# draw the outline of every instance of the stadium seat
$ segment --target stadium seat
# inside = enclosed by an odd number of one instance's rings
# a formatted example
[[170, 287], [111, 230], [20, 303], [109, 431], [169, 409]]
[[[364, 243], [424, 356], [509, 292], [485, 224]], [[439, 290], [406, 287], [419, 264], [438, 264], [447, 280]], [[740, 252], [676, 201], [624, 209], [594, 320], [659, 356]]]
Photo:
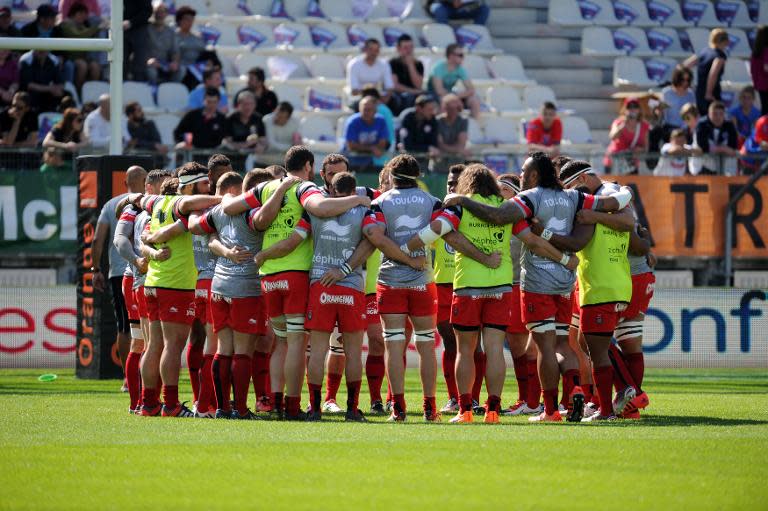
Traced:
[[456, 41], [462, 46], [471, 52], [477, 54], [489, 56], [502, 54], [503, 51], [495, 47], [491, 36], [487, 28], [481, 25], [468, 24], [456, 27], [455, 32]]
[[279, 84], [275, 84], [270, 87], [277, 96], [279, 101], [285, 101], [291, 104], [296, 111], [303, 111], [304, 109], [303, 91], [296, 86], [288, 84], [281, 83]]
[[551, 0], [549, 3], [548, 15], [550, 24], [566, 26], [589, 26], [594, 25], [609, 26], [619, 25], [623, 24], [616, 19], [611, 3], [607, 0]]
[[518, 90], [512, 86], [504, 85], [490, 87], [486, 93], [486, 102], [491, 107], [492, 111], [505, 116], [512, 116], [521, 117], [525, 115], [526, 110], [523, 106]]
[[691, 51], [691, 53], [697, 53], [708, 46], [709, 34], [710, 30], [705, 28], [698, 27], [694, 28], [689, 28], [681, 32], [681, 44], [683, 48]]
[[172, 114], [160, 114], [162, 115], [153, 116], [152, 119], [155, 123], [161, 138], [161, 142], [166, 145], [173, 146], [175, 142], [173, 132], [180, 120], [179, 116]]
[[366, 40], [371, 38], [376, 39], [386, 48], [384, 44], [384, 38], [381, 26], [371, 23], [354, 23], [348, 28], [347, 33], [349, 44], [355, 47], [362, 47], [365, 41]]
[[294, 21], [309, 24], [319, 23], [325, 21], [325, 17], [320, 15], [323, 13], [322, 9], [316, 10], [310, 13], [309, 9], [310, 5], [310, 0], [282, 0], [283, 8], [286, 14]]
[[312, 115], [307, 115], [300, 120], [299, 131], [302, 137], [302, 142], [318, 152], [335, 152], [339, 147], [336, 131], [333, 124], [332, 120], [327, 117]]
[[738, 89], [752, 84], [752, 80], [749, 69], [750, 65], [748, 60], [734, 58], [730, 58], [726, 60], [724, 72], [722, 77], [723, 85], [733, 88]]
[[317, 113], [323, 113], [338, 114], [343, 110], [344, 104], [343, 92], [341, 94], [339, 88], [321, 85], [313, 85], [305, 89], [305, 110]]
[[346, 74], [345, 63], [344, 59], [339, 56], [328, 54], [315, 54], [308, 58], [306, 62], [311, 75], [315, 78], [320, 79], [326, 82], [335, 82], [339, 85], [344, 86]]
[[[252, 0], [215, 0], [212, 8], [217, 16], [241, 20], [245, 16], [251, 16], [264, 15], [264, 11], [260, 11], [260, 6]], [[183, 0], [179, 0], [176, 4], [183, 5], [187, 3]]]
[[[405, 6], [400, 16], [401, 18], [401, 23], [416, 25], [421, 25], [432, 22], [432, 18], [427, 13], [424, 8], [423, 3], [419, 1], [406, 1]], [[402, 4], [403, 0], [383, 0], [386, 2], [398, 2]]]
[[308, 26], [302, 23], [284, 22], [274, 27], [273, 32], [276, 45], [282, 49], [286, 49], [294, 53], [310, 54], [317, 50], [313, 42]]
[[768, 25], [768, 0], [761, 0], [755, 1], [747, 2], [748, 9], [750, 14], [750, 18], [753, 22], [755, 24], [759, 26], [762, 25]]
[[142, 105], [143, 109], [148, 111], [157, 109], [151, 87], [146, 82], [128, 81], [123, 81], [123, 103], [124, 105], [131, 102], [137, 102]]
[[741, 1], [729, 0], [727, 1], [715, 1], [713, 6], [715, 14], [720, 24], [729, 27], [744, 27], [746, 28], [753, 27], [755, 23], [751, 19], [746, 5]]
[[184, 0], [174, 2], [173, 8], [171, 10], [170, 14], [175, 14], [175, 10], [182, 6], [182, 5], [191, 7], [197, 12], [196, 21], [199, 22], [207, 18], [212, 14], [207, 0]]
[[677, 30], [670, 28], [650, 28], [646, 30], [647, 41], [650, 51], [669, 57], [686, 57], [691, 53], [683, 48]]
[[346, 28], [337, 23], [322, 21], [309, 26], [310, 35], [315, 46], [333, 53], [342, 54], [354, 53], [357, 50], [349, 42]]
[[698, 27], [717, 27], [722, 25], [715, 15], [714, 8], [711, 2], [698, 0], [682, 0], [681, 5], [681, 9], [684, 19]]
[[684, 28], [693, 25], [682, 16], [679, 2], [675, 0], [652, 0], [647, 3], [648, 15], [651, 20], [662, 26]]
[[420, 45], [420, 38], [415, 27], [411, 25], [401, 25], [386, 26], [382, 28], [383, 44], [389, 47], [395, 47], [399, 37], [407, 34], [413, 39], [415, 47], [418, 49]]
[[617, 21], [626, 25], [645, 27], [654, 26], [658, 23], [650, 19], [646, 3], [642, 0], [622, 0], [613, 2], [614, 15]]
[[534, 85], [524, 88], [522, 98], [524, 107], [528, 109], [529, 111], [538, 113], [543, 103], [548, 101], [557, 104], [557, 100], [553, 91], [550, 87], [541, 85]]
[[521, 141], [520, 136], [519, 121], [517, 120], [504, 117], [489, 117], [485, 122], [484, 130], [485, 136], [485, 144], [494, 146], [495, 150], [499, 150], [510, 153], [515, 153], [525, 151], [527, 147]]
[[159, 109], [169, 112], [178, 112], [186, 109], [187, 99], [189, 92], [184, 84], [173, 82], [167, 82], [159, 85], [157, 93], [157, 104]]
[[498, 55], [491, 58], [489, 65], [489, 69], [493, 77], [503, 80], [506, 83], [514, 85], [526, 85], [533, 84], [536, 82], [527, 77], [520, 58], [514, 55]]
[[485, 82], [490, 83], [495, 81], [490, 73], [488, 66], [488, 61], [483, 57], [476, 55], [466, 54], [462, 64], [472, 81], [478, 84], [482, 84]]
[[577, 116], [567, 116], [561, 118], [563, 130], [563, 142], [566, 143], [576, 145], [592, 144], [593, 142], [590, 130], [586, 120]]
[[448, 25], [433, 23], [422, 26], [422, 34], [426, 46], [432, 49], [434, 53], [444, 54], [445, 48], [449, 45], [457, 42], [453, 29]]
[[655, 286], [657, 289], [662, 288], [690, 288], [694, 287], [693, 270], [655, 270], [656, 282]]
[[[744, 31], [736, 28], [727, 28], [730, 41], [730, 45], [727, 51], [730, 57], [749, 58], [751, 53], [748, 37]], [[685, 31], [693, 51], [697, 53], [708, 46], [709, 36], [710, 30], [705, 28], [697, 27], [695, 28], [690, 28]], [[684, 41], [681, 41], [685, 46]]]
[[275, 43], [272, 24], [264, 22], [250, 22], [238, 24], [234, 26], [236, 40], [234, 44], [245, 46], [249, 47], [251, 51], [260, 52], [275, 52]]
[[671, 74], [678, 61], [671, 59], [658, 57], [644, 60], [636, 57], [619, 57], [614, 60], [613, 75], [613, 83], [614, 87], [624, 87], [628, 86], [648, 88], [655, 87], [671, 79]]
[[468, 120], [468, 141], [471, 145], [476, 146], [487, 145], [488, 143], [486, 140], [485, 135], [479, 123], [474, 119], [470, 117]]
[[582, 54], [590, 56], [619, 57], [623, 55], [646, 56], [653, 55], [647, 43], [647, 37], [643, 30], [635, 27], [624, 27], [613, 30], [603, 27], [588, 27], [583, 30], [582, 39]]
[[329, 2], [321, 2], [321, 8], [326, 17], [331, 20], [340, 23], [348, 24], [364, 22], [369, 19], [374, 8], [374, 0], [334, 0]]
[[302, 59], [296, 56], [288, 54], [278, 56], [270, 56], [267, 60], [267, 67], [269, 70], [269, 74], [274, 80], [283, 81], [290, 79], [302, 79], [311, 77], [309, 71]]
[[242, 52], [235, 58], [235, 65], [238, 75], [245, 75], [252, 67], [259, 67], [264, 70], [268, 77], [270, 77], [268, 65], [267, 67], [268, 56], [262, 54], [247, 52]]
[[109, 83], [105, 81], [88, 81], [83, 84], [81, 98], [83, 103], [93, 102], [97, 102], [100, 95], [109, 93]]

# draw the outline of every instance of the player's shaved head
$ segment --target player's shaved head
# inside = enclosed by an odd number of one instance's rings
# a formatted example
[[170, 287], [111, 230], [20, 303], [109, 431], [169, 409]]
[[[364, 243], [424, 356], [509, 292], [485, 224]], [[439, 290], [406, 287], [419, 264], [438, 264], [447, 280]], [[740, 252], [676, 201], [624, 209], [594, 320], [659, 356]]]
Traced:
[[227, 193], [239, 194], [242, 186], [243, 178], [239, 174], [233, 171], [234, 172], [227, 172], [221, 175], [216, 186], [216, 194], [221, 196]]
[[147, 172], [145, 169], [137, 165], [128, 168], [126, 172], [126, 183], [128, 190], [132, 193], [139, 193], [144, 191]]
[[355, 193], [357, 184], [355, 176], [348, 172], [341, 172], [334, 175], [332, 183], [332, 188], [336, 195], [337, 196], [348, 196]]
[[242, 192], [244, 193], [251, 190], [259, 184], [274, 179], [274, 176], [268, 169], [254, 168], [247, 173], [242, 184]]

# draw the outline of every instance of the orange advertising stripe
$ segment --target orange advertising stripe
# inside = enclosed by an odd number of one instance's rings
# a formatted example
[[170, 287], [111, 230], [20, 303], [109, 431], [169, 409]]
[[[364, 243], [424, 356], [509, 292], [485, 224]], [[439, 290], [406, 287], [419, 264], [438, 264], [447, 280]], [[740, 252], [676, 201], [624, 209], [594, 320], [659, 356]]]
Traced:
[[123, 169], [119, 171], [112, 171], [112, 193], [111, 197], [115, 197], [128, 191], [125, 180], [126, 180], [126, 173]]
[[80, 200], [79, 207], [82, 209], [91, 208], [95, 208], [98, 206], [97, 193], [98, 189], [97, 172], [93, 170], [87, 170], [79, 172], [79, 192]]

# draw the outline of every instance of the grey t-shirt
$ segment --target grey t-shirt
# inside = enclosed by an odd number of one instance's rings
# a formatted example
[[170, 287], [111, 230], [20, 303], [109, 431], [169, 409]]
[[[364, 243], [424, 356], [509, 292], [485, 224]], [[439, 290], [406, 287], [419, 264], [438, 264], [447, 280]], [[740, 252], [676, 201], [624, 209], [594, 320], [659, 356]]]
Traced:
[[[132, 277], [137, 272], [132, 262], [134, 258], [140, 255], [134, 248], [134, 227], [135, 219], [140, 211], [131, 204], [129, 204], [124, 207], [116, 225], [113, 243], [121, 257], [127, 262], [123, 276], [126, 277]], [[122, 237], [124, 243], [119, 243]]]
[[[134, 251], [138, 254], [140, 254], [141, 246], [141, 234], [150, 227], [151, 216], [146, 211], [142, 211], [135, 217], [133, 228], [133, 237]], [[146, 273], [141, 273], [135, 270], [134, 275], [133, 289], [137, 289], [138, 287], [143, 286], [146, 278]]]
[[102, 209], [98, 218], [97, 224], [105, 224], [109, 225], [109, 236], [108, 234], [109, 248], [108, 254], [109, 262], [109, 270], [108, 277], [111, 278], [121, 276], [124, 274], [127, 263], [119, 254], [117, 249], [111, 241], [114, 239], [115, 230], [118, 222], [116, 214], [116, 207], [119, 201], [124, 198], [127, 194], [120, 194], [106, 202]]
[[176, 34], [176, 42], [180, 57], [180, 62], [182, 66], [186, 66], [195, 64], [201, 52], [205, 50], [206, 46], [205, 43], [201, 37], [192, 33], [184, 35], [177, 31]]
[[[582, 209], [592, 209], [596, 202], [593, 196], [584, 194], [576, 190], [562, 190], [537, 187], [523, 191], [511, 200], [520, 208], [526, 219], [537, 218], [543, 227], [559, 235], [569, 235], [572, 231], [576, 213]], [[528, 247], [524, 246], [522, 252], [521, 289], [530, 292], [553, 295], [558, 294], [563, 295], [571, 292], [576, 278], [575, 272], [568, 270], [565, 266], [532, 253]]]
[[[362, 231], [363, 221], [369, 213], [368, 209], [361, 206], [357, 206], [338, 216], [329, 218], [319, 218], [307, 213], [297, 227], [312, 235], [313, 245], [313, 251], [312, 266], [310, 272], [310, 283], [316, 282], [330, 269], [339, 267], [352, 256], [354, 251], [362, 239]], [[336, 284], [364, 292], [364, 271], [361, 265]]]
[[[244, 248], [255, 255], [261, 250], [263, 237], [263, 233], [254, 229], [252, 225], [252, 218], [257, 210], [251, 210], [247, 212], [232, 216], [225, 214], [221, 206], [217, 205], [207, 211], [201, 219], [201, 225], [206, 232], [212, 234], [217, 232], [221, 243], [228, 248], [239, 246]], [[211, 292], [229, 298], [236, 298], [260, 296], [261, 292], [258, 267], [252, 259], [242, 264], [237, 264], [224, 257], [218, 257], [211, 286]]]
[[[634, 255], [628, 252], [627, 256], [630, 264], [630, 271], [632, 276], [651, 272], [654, 270], [649, 266], [646, 255]], [[637, 234], [638, 232], [639, 224], [637, 224], [638, 218], [636, 211], [633, 210], [634, 217], [636, 223], [635, 228]]]
[[197, 280], [212, 279], [214, 274], [217, 258], [210, 250], [208, 246], [208, 235], [193, 235], [192, 238], [195, 263], [198, 273]]
[[[416, 187], [403, 189], [396, 188], [386, 192], [373, 201], [371, 207], [376, 222], [385, 226], [387, 236], [399, 246], [406, 242], [432, 221], [435, 212], [441, 208], [442, 204], [440, 200]], [[417, 270], [390, 259], [383, 255], [378, 278], [379, 283], [393, 287], [410, 287], [423, 286], [434, 281], [431, 259], [431, 251], [423, 248], [410, 254], [414, 256], [425, 256], [427, 260], [427, 270]]]
[[522, 262], [522, 253], [523, 245], [522, 241], [515, 236], [512, 236], [510, 242], [511, 257], [513, 264], [513, 279], [512, 284], [516, 285], [520, 283], [521, 268]]
[[437, 123], [438, 135], [440, 135], [445, 144], [452, 145], [457, 143], [460, 133], [468, 131], [468, 120], [460, 116], [450, 125], [446, 120], [446, 114], [437, 115]]

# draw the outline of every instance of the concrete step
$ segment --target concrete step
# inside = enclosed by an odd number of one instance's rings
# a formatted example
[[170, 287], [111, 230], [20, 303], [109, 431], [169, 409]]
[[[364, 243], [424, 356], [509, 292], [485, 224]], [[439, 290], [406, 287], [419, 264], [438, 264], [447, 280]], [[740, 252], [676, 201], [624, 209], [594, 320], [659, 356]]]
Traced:
[[558, 106], [564, 109], [573, 109], [580, 113], [583, 112], [602, 113], [614, 115], [617, 115], [620, 101], [611, 99], [560, 99]]
[[488, 26], [489, 30], [494, 37], [564, 37], [569, 39], [580, 40], [582, 32], [582, 28], [570, 27], [560, 27], [546, 24], [546, 22], [538, 23], [533, 22], [529, 23], [521, 24], [516, 20], [503, 22], [496, 20], [495, 10], [490, 18]]
[[523, 64], [526, 69], [531, 68], [550, 68], [554, 67], [561, 68], [571, 68], [582, 69], [586, 68], [595, 69], [604, 69], [612, 72], [613, 64], [613, 59], [607, 58], [583, 56], [579, 54], [558, 54], [554, 55], [550, 54], [543, 55], [531, 54], [520, 55]]
[[610, 141], [609, 136], [609, 129], [593, 129], [591, 126], [590, 129], [592, 135], [593, 143], [600, 144], [607, 147]]
[[525, 69], [530, 78], [534, 79], [539, 83], [549, 85], [556, 83], [578, 84], [592, 86], [601, 86], [603, 83], [603, 75], [602, 70], [586, 68], [580, 69], [542, 68]]
[[491, 8], [509, 8], [513, 7], [528, 8], [534, 8], [547, 11], [549, 7], [549, 0], [488, 0], [487, 3]]
[[575, 98], [586, 98], [609, 99], [617, 90], [610, 85], [596, 85], [585, 88], [582, 84], [564, 83], [551, 83], [550, 85], [558, 99]]
[[588, 124], [591, 130], [608, 130], [616, 117], [616, 113], [584, 112], [576, 111], [574, 115], [584, 118]]
[[538, 20], [538, 12], [536, 9], [520, 8], [500, 8], [498, 9], [493, 9], [487, 24], [488, 29], [495, 38], [498, 35], [507, 35], [512, 36], [516, 35], [513, 29], [517, 26], [528, 24], [536, 24]]
[[556, 38], [499, 38], [494, 40], [496, 46], [508, 53], [520, 56], [525, 55], [560, 54], [566, 54], [570, 52], [570, 43], [568, 39], [564, 38]]

